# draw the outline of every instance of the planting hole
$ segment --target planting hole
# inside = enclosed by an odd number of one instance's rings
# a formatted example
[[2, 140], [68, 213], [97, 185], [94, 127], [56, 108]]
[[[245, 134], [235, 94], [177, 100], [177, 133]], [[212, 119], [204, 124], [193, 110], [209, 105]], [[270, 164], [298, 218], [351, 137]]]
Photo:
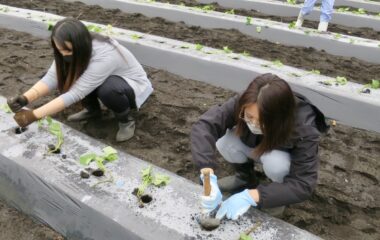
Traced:
[[94, 170], [92, 173], [92, 175], [99, 177], [100, 177], [104, 175], [104, 171], [100, 170], [102, 169], [96, 169], [98, 170]]
[[28, 129], [25, 127], [16, 127], [14, 130], [15, 134], [20, 134], [26, 131]]
[[56, 149], [55, 145], [51, 144], [48, 144], [48, 148], [51, 153], [57, 154], [61, 153], [61, 152], [60, 148], [58, 148]]
[[141, 201], [144, 203], [148, 203], [152, 201], [152, 197], [148, 194], [145, 194], [141, 196]]

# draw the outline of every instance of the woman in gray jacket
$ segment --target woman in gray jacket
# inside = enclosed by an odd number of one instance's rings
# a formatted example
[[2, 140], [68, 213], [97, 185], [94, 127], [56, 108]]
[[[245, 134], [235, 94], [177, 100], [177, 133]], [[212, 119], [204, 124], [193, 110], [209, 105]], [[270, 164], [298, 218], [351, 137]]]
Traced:
[[[9, 99], [8, 104], [14, 113], [16, 111], [15, 119], [19, 126], [24, 127], [37, 120], [56, 113], [81, 100], [85, 110], [69, 116], [68, 121], [78, 121], [101, 116], [99, 98], [105, 106], [113, 111], [119, 122], [119, 129], [116, 137], [116, 141], [124, 141], [129, 139], [134, 135], [135, 123], [129, 115], [132, 108], [140, 108], [152, 92], [153, 88], [143, 68], [133, 55], [115, 40], [98, 34], [90, 34], [85, 25], [78, 20], [71, 18], [67, 18], [58, 22], [52, 29], [51, 42], [54, 53], [54, 61], [45, 76], [24, 94]], [[21, 109], [26, 105], [46, 95], [57, 87], [61, 95], [38, 109], [32, 110]]]
[[[252, 206], [262, 208], [272, 208], [300, 202], [305, 200], [310, 196], [316, 185], [318, 173], [318, 148], [321, 132], [325, 132], [329, 129], [325, 122], [324, 115], [303, 96], [292, 91], [288, 84], [277, 76], [272, 74], [264, 74], [253, 80], [245, 91], [240, 95], [233, 97], [223, 104], [213, 107], [205, 113], [201, 117], [193, 126], [191, 134], [191, 147], [193, 160], [202, 172], [206, 169], [211, 171], [211, 194], [207, 197], [202, 196], [202, 205], [204, 212], [210, 212], [220, 206], [216, 216], [218, 218], [236, 219], [244, 213]], [[216, 171], [215, 152], [216, 148], [225, 160], [233, 164], [236, 171], [235, 175], [217, 180]], [[258, 184], [255, 178], [254, 164], [262, 164], [264, 172], [271, 182], [266, 184]], [[234, 194], [223, 202], [221, 192], [228, 192]]]

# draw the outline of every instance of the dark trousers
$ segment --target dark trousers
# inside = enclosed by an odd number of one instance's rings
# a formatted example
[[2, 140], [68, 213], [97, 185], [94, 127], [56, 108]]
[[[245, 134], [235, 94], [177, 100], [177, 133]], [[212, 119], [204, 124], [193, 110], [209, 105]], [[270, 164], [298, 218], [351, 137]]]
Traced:
[[88, 95], [82, 100], [82, 103], [85, 108], [90, 111], [96, 111], [100, 110], [100, 105], [98, 99], [100, 99], [106, 107], [114, 112], [116, 117], [120, 122], [124, 122], [128, 121], [128, 115], [131, 109], [136, 107], [134, 90], [131, 87], [123, 78], [118, 76], [112, 75], [107, 78], [104, 83]]

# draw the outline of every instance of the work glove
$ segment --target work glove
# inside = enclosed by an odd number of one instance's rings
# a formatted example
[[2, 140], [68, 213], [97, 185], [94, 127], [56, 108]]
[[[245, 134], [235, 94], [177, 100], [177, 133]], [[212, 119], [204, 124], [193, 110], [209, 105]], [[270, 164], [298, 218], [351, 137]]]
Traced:
[[220, 208], [216, 214], [216, 218], [221, 219], [225, 217], [228, 219], [236, 220], [247, 211], [252, 206], [256, 207], [257, 205], [256, 203], [250, 195], [248, 189], [245, 190], [239, 193], [235, 194], [230, 197], [225, 201], [222, 203]]
[[[219, 206], [219, 205], [222, 201], [222, 195], [217, 183], [217, 176], [213, 174], [210, 174], [210, 179], [211, 191], [209, 196], [201, 196], [201, 198], [202, 212], [207, 214], [211, 212]], [[202, 181], [203, 183], [204, 178], [203, 174], [202, 173], [200, 177]]]
[[39, 120], [38, 119], [31, 110], [27, 110], [23, 109], [21, 110], [15, 114], [14, 118], [17, 123], [20, 127], [25, 127], [37, 120]]
[[7, 103], [11, 110], [15, 113], [19, 111], [25, 106], [28, 104], [28, 100], [25, 96], [21, 95], [15, 97], [13, 97], [7, 100]]

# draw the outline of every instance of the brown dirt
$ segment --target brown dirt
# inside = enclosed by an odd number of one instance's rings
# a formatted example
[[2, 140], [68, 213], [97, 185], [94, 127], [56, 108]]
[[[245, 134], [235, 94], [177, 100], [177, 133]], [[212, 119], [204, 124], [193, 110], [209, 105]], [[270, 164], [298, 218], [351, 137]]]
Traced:
[[88, 6], [78, 2], [70, 3], [58, 0], [20, 0], [16, 1], [10, 0], [0, 0], [0, 3], [25, 8], [49, 12], [60, 15], [78, 17], [82, 20], [105, 24], [112, 24], [113, 26], [171, 38], [193, 43], [199, 43], [203, 45], [221, 49], [226, 45], [235, 52], [248, 52], [253, 56], [271, 61], [275, 60], [279, 60], [284, 64], [308, 70], [318, 69], [322, 74], [334, 77], [339, 76], [344, 76], [349, 80], [361, 83], [367, 83], [373, 79], [380, 79], [380, 64], [373, 64], [359, 60], [355, 58], [340, 57], [327, 54], [323, 51], [318, 51], [312, 48], [292, 47], [281, 45], [258, 39], [245, 35], [236, 30], [216, 29], [203, 29], [199, 27], [192, 27], [188, 26], [183, 23], [175, 23], [166, 21], [160, 18], [149, 18], [139, 14], [128, 14], [124, 13], [119, 10], [107, 10], [97, 6]]
[[[377, 31], [371, 28], [357, 28], [351, 27], [335, 24], [329, 23], [329, 31], [336, 33], [344, 34], [354, 36], [371, 39], [380, 40], [380, 32]], [[254, 10], [240, 9], [234, 9], [235, 15], [247, 16], [264, 19], [268, 19], [279, 22], [288, 23], [292, 22], [297, 20], [297, 17], [283, 17], [275, 15], [271, 15], [259, 12]], [[208, 4], [203, 4], [199, 3], [195, 0], [156, 0], [159, 2], [164, 2], [164, 3], [168, 2], [172, 4], [178, 4], [176, 5], [184, 4], [190, 7], [201, 7], [207, 5], [211, 5], [215, 7], [215, 11], [221, 12], [225, 12], [231, 10], [231, 8], [227, 8], [223, 7], [216, 3]], [[318, 21], [305, 20], [303, 26], [316, 29], [318, 26]], [[351, 10], [356, 10], [355, 8], [351, 8]], [[373, 13], [374, 15], [377, 13]]]
[[[380, 164], [378, 157], [380, 153], [380, 134], [338, 125], [331, 130], [328, 136], [324, 137], [321, 143], [320, 153], [321, 159], [319, 184], [311, 199], [299, 204], [293, 205], [287, 208], [284, 220], [295, 225], [327, 239], [380, 239], [380, 233], [380, 190], [379, 186], [380, 176]], [[234, 93], [196, 81], [185, 79], [161, 70], [146, 68], [155, 89], [154, 93], [136, 116], [137, 120], [137, 126], [136, 137], [125, 143], [117, 144], [114, 140], [117, 128], [115, 120], [108, 118], [101, 120], [84, 123], [67, 123], [65, 118], [68, 114], [78, 110], [77, 106], [72, 107], [57, 116], [58, 119], [83, 132], [107, 144], [123, 149], [127, 152], [194, 181], [198, 181], [198, 174], [192, 164], [189, 145], [190, 126], [212, 105], [223, 102]], [[24, 33], [0, 29], [0, 44], [2, 48], [0, 55], [0, 94], [8, 97], [22, 92], [31, 87], [51, 64], [52, 58], [52, 52], [47, 41], [39, 39]], [[11, 225], [0, 225], [0, 233], [9, 232], [8, 239], [18, 239], [17, 232]], [[231, 174], [231, 168], [219, 159], [221, 167], [217, 174], [221, 177]], [[0, 222], [19, 221], [20, 216], [15, 212], [12, 217], [0, 215]], [[30, 228], [39, 228], [32, 224], [27, 223], [23, 226], [16, 226], [26, 231]], [[34, 240], [44, 238], [28, 238]], [[51, 100], [53, 96], [43, 101]], [[38, 102], [35, 106], [42, 104]]]

